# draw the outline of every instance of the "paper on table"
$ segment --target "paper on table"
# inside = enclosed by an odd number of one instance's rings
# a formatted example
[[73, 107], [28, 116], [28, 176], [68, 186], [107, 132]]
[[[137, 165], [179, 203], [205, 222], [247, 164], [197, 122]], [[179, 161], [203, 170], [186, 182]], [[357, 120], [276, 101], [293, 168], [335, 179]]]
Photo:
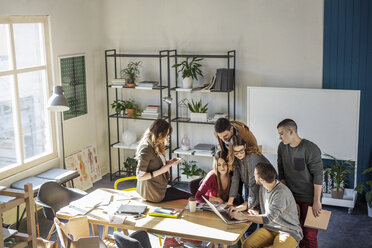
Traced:
[[120, 191], [115, 195], [115, 199], [116, 201], [119, 200], [123, 200], [138, 199], [142, 197], [135, 191]]

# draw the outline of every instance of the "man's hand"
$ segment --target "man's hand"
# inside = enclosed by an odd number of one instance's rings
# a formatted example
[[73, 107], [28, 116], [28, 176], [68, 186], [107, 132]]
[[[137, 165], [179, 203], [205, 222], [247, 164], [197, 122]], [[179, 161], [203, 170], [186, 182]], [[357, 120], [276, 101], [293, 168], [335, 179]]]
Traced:
[[321, 212], [322, 208], [322, 205], [320, 201], [314, 201], [313, 206], [313, 213], [315, 217], [318, 217]]
[[235, 211], [230, 211], [229, 214], [230, 217], [237, 220], [246, 220], [246, 217], [242, 212], [238, 211], [237, 211], [233, 210]]

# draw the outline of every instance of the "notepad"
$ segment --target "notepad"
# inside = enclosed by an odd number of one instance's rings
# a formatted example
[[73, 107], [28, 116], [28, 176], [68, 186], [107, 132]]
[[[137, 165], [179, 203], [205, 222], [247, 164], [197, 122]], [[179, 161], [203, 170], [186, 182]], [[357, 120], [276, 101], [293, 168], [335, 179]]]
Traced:
[[331, 214], [331, 211], [323, 210], [321, 210], [321, 214], [317, 217], [314, 216], [312, 207], [309, 207], [308, 210], [304, 225], [306, 227], [314, 228], [316, 229], [327, 230], [327, 229]]
[[117, 213], [135, 214], [142, 214], [146, 211], [147, 207], [148, 206], [140, 205], [120, 205], [120, 206], [117, 211]]

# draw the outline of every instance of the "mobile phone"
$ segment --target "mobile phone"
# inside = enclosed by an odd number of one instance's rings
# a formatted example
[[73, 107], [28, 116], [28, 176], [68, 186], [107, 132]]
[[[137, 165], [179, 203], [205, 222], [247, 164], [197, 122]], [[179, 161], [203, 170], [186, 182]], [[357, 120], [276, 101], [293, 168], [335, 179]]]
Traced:
[[144, 214], [139, 214], [132, 217], [137, 220], [138, 219], [144, 218], [146, 215]]

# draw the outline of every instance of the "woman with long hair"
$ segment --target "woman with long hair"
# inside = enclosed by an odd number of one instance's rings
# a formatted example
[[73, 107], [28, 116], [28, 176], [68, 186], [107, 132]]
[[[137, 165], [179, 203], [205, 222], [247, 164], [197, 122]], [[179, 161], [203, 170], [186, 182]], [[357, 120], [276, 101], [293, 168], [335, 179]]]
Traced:
[[233, 205], [234, 198], [238, 195], [239, 185], [240, 180], [242, 181], [247, 189], [248, 195], [248, 201], [244, 202], [238, 209], [242, 211], [249, 208], [249, 209], [258, 208], [259, 202], [258, 197], [259, 185], [257, 185], [255, 180], [254, 173], [255, 168], [258, 163], [271, 163], [258, 151], [247, 151], [246, 147], [246, 143], [241, 137], [237, 136], [233, 136], [230, 140], [229, 144], [229, 148], [228, 161], [229, 168], [233, 173], [229, 196], [228, 205]]
[[136, 159], [138, 160], [138, 164], [136, 173], [137, 177], [137, 192], [145, 199], [152, 202], [170, 201], [178, 199], [188, 199], [191, 195], [187, 192], [168, 186], [169, 174], [169, 169], [180, 162], [180, 158], [175, 158], [166, 162], [165, 151], [166, 144], [172, 131], [171, 125], [163, 119], [156, 119], [145, 132], [137, 148], [136, 155]]
[[204, 202], [203, 196], [211, 202], [224, 203], [228, 200], [229, 196], [230, 186], [231, 182], [231, 178], [230, 173], [227, 162], [227, 151], [217, 151], [214, 156], [213, 166], [213, 170], [209, 172], [205, 178], [197, 191], [195, 196], [198, 202]]

